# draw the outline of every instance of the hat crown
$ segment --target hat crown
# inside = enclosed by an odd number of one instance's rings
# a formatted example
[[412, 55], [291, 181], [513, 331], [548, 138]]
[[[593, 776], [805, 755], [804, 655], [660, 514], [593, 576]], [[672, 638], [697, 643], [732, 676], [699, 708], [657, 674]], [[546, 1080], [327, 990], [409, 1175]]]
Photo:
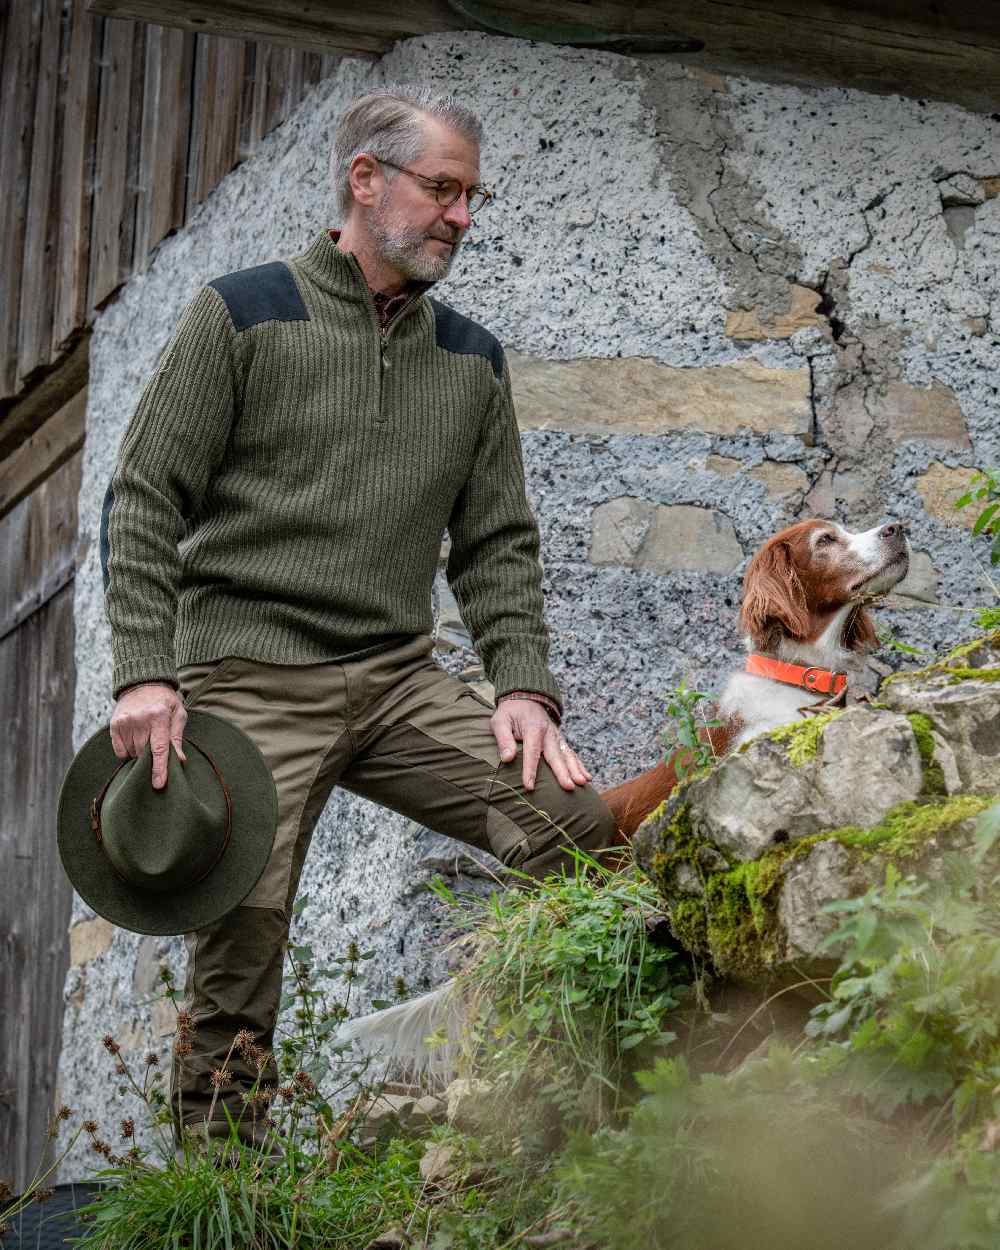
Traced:
[[230, 805], [225, 785], [209, 757], [189, 739], [185, 742], [187, 759], [183, 764], [171, 746], [166, 787], [155, 791], [151, 783], [151, 757], [148, 749], [141, 757], [127, 762], [111, 780], [100, 806], [101, 841], [104, 851], [118, 875], [137, 889], [159, 894], [179, 890], [202, 879], [220, 859], [226, 848], [230, 829]]

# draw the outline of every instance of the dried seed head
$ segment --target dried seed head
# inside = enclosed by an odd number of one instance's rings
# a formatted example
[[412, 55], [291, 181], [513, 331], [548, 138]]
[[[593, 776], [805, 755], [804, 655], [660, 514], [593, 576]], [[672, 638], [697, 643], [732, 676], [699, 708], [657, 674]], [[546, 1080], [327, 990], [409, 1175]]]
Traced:
[[103, 1037], [102, 1043], [105, 1049], [110, 1053], [116, 1055], [120, 1052], [120, 1047], [111, 1034], [108, 1034]]
[[351, 962], [357, 962], [359, 959], [359, 949], [355, 941], [351, 941], [348, 946], [347, 953], [347, 959]]
[[215, 1089], [219, 1089], [226, 1084], [232, 1081], [233, 1077], [231, 1071], [225, 1068], [220, 1068], [213, 1071], [210, 1078], [211, 1083]]
[[128, 1076], [128, 1068], [123, 1062], [119, 1062], [115, 1068], [115, 1073], [120, 1076]]
[[65, 1104], [60, 1106], [56, 1114], [57, 1120], [65, 1121], [70, 1119], [72, 1115], [72, 1110]]
[[88, 1120], [84, 1121], [82, 1127], [84, 1131], [91, 1135], [95, 1133], [98, 1127], [97, 1122], [89, 1118]]
[[294, 1085], [283, 1085], [277, 1089], [277, 1096], [289, 1100], [295, 1097], [295, 1091]]
[[134, 1120], [130, 1118], [126, 1118], [121, 1121], [120, 1129], [122, 1138], [127, 1139], [133, 1138], [135, 1129]]
[[175, 1042], [173, 1048], [174, 1054], [178, 1056], [188, 1055], [192, 1053], [193, 1047], [190, 1041], [183, 1037], [179, 1036]]
[[55, 1193], [55, 1188], [48, 1188], [40, 1187], [34, 1191], [34, 1201], [40, 1204], [48, 1201], [54, 1197]]
[[193, 1029], [194, 1023], [192, 1014], [187, 1011], [180, 1011], [177, 1015], [177, 1029], [187, 1031]]
[[160, 1061], [158, 1055], [152, 1052], [146, 1054], [144, 1061], [147, 1067], [157, 1066]]

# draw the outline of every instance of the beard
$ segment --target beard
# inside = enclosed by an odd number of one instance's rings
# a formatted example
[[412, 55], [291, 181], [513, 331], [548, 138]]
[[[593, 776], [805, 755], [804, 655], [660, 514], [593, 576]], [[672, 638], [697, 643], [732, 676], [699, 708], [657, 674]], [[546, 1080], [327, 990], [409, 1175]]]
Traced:
[[[374, 208], [368, 223], [369, 232], [377, 244], [380, 257], [408, 279], [426, 282], [437, 282], [446, 277], [461, 246], [461, 232], [452, 232], [443, 224], [439, 226], [440, 233], [433, 233], [410, 226], [390, 213], [388, 207], [388, 191]], [[425, 242], [431, 238], [453, 243], [450, 252], [444, 256], [433, 254], [424, 248]]]

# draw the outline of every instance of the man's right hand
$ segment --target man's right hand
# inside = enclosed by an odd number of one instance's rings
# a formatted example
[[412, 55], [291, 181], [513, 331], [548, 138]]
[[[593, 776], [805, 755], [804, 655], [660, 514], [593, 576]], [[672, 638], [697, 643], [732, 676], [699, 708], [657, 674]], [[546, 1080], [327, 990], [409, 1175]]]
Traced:
[[110, 722], [110, 732], [115, 755], [119, 758], [138, 757], [149, 743], [152, 751], [152, 785], [155, 790], [166, 786], [169, 751], [171, 744], [183, 763], [186, 759], [182, 746], [182, 737], [187, 715], [182, 699], [174, 688], [163, 682], [149, 682], [125, 690], [119, 697]]

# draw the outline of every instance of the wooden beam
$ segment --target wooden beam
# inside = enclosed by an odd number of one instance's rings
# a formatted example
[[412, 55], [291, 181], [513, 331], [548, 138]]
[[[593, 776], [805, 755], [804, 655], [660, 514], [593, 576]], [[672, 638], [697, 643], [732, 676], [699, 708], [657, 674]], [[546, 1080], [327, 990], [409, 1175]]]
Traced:
[[[946, 5], [924, 0], [648, 0], [643, 4], [602, 0], [585, 3], [574, 0], [462, 0], [465, 13], [500, 14], [507, 34], [522, 28], [584, 26], [611, 34], [653, 35], [671, 32], [704, 42], [703, 52], [679, 54], [684, 63], [764, 77], [953, 101], [984, 112], [1000, 108], [1000, 6], [975, 0], [952, 0]], [[460, 15], [444, 0], [416, 0], [401, 6], [397, 0], [367, 0], [362, 6], [349, 0], [174, 0], [86, 0], [92, 11], [180, 26], [186, 29], [268, 40], [340, 55], [381, 56], [398, 39], [444, 31], [492, 28]]]
[[87, 0], [89, 10], [110, 16], [125, 17], [179, 27], [199, 33], [219, 34], [248, 39], [262, 39], [316, 52], [375, 58], [381, 56], [391, 43], [416, 33], [454, 30], [468, 24], [455, 17], [445, 0], [410, 0], [403, 6], [396, 0], [367, 0], [363, 5], [312, 0], [287, 4], [268, 0], [130, 0]]
[[89, 337], [83, 337], [58, 368], [54, 369], [37, 385], [17, 402], [0, 405], [0, 461], [8, 456], [66, 404], [71, 398], [87, 384], [89, 365]]
[[74, 396], [31, 437], [9, 457], [0, 463], [0, 518], [7, 513], [78, 451], [84, 444], [87, 390], [83, 389]]

